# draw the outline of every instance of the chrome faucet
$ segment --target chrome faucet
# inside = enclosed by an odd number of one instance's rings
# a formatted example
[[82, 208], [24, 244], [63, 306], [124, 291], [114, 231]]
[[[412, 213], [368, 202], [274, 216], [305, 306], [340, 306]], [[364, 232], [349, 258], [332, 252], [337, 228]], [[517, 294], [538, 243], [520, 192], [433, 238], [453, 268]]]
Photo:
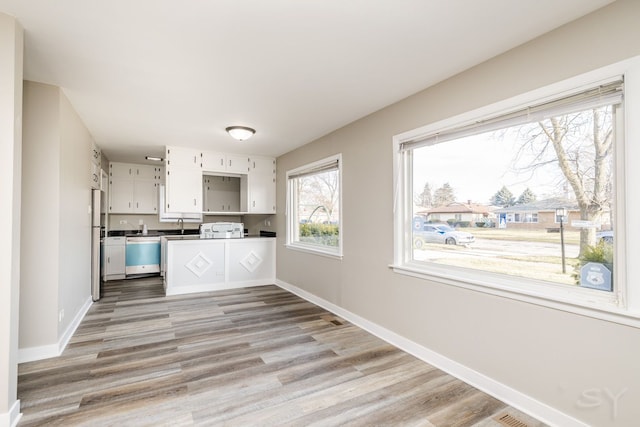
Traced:
[[179, 223], [181, 227], [181, 234], [184, 234], [184, 220], [183, 218], [179, 218], [177, 221], [178, 225]]

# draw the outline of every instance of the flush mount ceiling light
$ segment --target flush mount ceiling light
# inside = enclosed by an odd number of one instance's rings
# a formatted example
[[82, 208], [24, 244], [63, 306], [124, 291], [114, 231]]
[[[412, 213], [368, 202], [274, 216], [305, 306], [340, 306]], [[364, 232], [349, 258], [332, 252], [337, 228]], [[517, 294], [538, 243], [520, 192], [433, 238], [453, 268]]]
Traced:
[[250, 127], [240, 126], [230, 126], [225, 129], [233, 138], [239, 141], [245, 140], [251, 137], [256, 131]]
[[146, 161], [147, 160], [161, 162], [163, 161], [163, 158], [159, 157], [151, 156], [145, 156]]

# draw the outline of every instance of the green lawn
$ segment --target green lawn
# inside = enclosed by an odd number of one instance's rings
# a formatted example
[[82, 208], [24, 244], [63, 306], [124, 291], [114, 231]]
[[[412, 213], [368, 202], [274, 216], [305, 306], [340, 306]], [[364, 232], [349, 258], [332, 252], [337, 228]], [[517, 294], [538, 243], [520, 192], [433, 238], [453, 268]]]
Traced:
[[[545, 230], [529, 230], [489, 228], [477, 227], [470, 227], [466, 228], [456, 228], [460, 231], [470, 232], [477, 238], [492, 240], [526, 241], [537, 242], [543, 242], [556, 243], [560, 242], [560, 233], [554, 232], [550, 233]], [[580, 232], [571, 230], [564, 230], [564, 239], [566, 244], [579, 244]]]

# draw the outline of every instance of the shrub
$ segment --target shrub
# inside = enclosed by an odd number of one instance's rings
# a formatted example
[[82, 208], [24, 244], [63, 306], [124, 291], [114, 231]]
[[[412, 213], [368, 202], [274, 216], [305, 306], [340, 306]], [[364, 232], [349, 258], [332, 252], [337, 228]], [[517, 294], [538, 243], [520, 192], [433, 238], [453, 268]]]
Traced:
[[328, 246], [338, 246], [338, 241], [339, 227], [335, 224], [304, 223], [299, 225], [300, 237], [300, 241]]
[[602, 240], [594, 246], [588, 246], [583, 253], [578, 259], [573, 277], [579, 285], [581, 277], [580, 276], [581, 268], [589, 262], [599, 263], [604, 264], [613, 274], [613, 245]]

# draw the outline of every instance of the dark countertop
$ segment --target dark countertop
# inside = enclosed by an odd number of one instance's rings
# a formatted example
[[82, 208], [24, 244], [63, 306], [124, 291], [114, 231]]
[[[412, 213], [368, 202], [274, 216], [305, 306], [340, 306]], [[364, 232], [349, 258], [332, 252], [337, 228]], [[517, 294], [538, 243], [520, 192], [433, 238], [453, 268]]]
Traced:
[[185, 229], [183, 234], [180, 230], [176, 230], [170, 229], [168, 230], [149, 230], [147, 234], [145, 235], [140, 232], [129, 230], [112, 230], [108, 232], [108, 236], [111, 237], [121, 236], [128, 237], [143, 237], [166, 236], [171, 236], [175, 235], [180, 236], [185, 235], [199, 235], [199, 229]]
[[[140, 232], [129, 230], [112, 230], [108, 232], [108, 237], [118, 237], [122, 236], [127, 237], [144, 237], [167, 236], [191, 236], [195, 235], [199, 236], [199, 229], [185, 229], [183, 234], [180, 230], [171, 229], [166, 230], [149, 230], [147, 234], [145, 235]], [[245, 235], [245, 237], [276, 237], [276, 232], [265, 231], [261, 230], [259, 235]]]

